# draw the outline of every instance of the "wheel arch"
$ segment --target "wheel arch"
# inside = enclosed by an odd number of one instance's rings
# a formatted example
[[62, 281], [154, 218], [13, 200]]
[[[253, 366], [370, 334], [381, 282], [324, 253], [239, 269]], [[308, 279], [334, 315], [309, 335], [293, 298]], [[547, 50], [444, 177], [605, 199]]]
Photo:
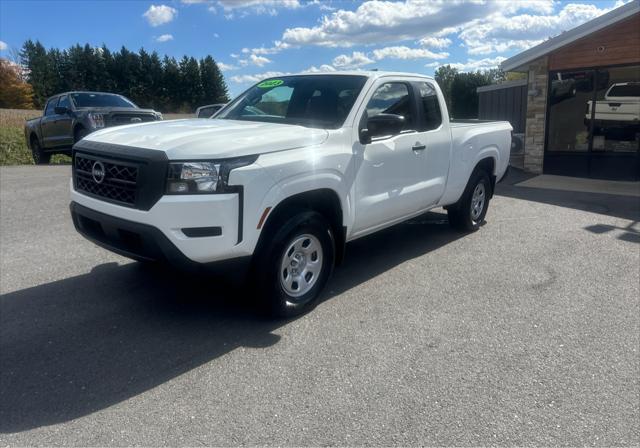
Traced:
[[482, 154], [471, 172], [470, 177], [476, 170], [480, 169], [486, 172], [489, 176], [491, 183], [491, 188], [490, 197], [492, 197], [495, 189], [496, 179], [497, 161], [495, 156], [491, 154], [491, 155], [485, 153], [483, 157]]
[[264, 245], [266, 240], [276, 232], [280, 226], [296, 212], [302, 210], [312, 210], [318, 212], [329, 222], [335, 239], [336, 259], [337, 264], [343, 259], [344, 253], [344, 247], [346, 240], [346, 228], [343, 224], [343, 209], [339, 195], [334, 189], [328, 188], [319, 188], [294, 194], [285, 198], [270, 210], [262, 227], [256, 248], [257, 252]]
[[36, 132], [32, 130], [29, 134], [29, 145], [32, 150], [33, 148], [33, 142], [34, 140], [40, 144], [39, 139], [39, 138]]
[[78, 132], [80, 132], [82, 130], [84, 130], [88, 128], [81, 123], [82, 122], [78, 122], [73, 125], [73, 130], [74, 144], [76, 141], [75, 142]]

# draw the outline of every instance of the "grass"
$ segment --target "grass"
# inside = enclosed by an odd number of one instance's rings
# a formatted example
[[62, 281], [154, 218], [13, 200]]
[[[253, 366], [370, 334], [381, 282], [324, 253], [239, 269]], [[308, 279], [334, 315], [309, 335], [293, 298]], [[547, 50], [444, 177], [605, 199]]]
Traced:
[[[24, 124], [25, 120], [41, 116], [41, 110], [0, 109], [0, 166], [11, 165], [28, 165], [33, 164], [31, 153], [24, 136]], [[51, 164], [62, 164], [70, 162], [70, 157], [63, 155], [54, 155], [51, 160]], [[165, 120], [170, 119], [188, 118], [193, 116], [188, 114], [164, 114]]]

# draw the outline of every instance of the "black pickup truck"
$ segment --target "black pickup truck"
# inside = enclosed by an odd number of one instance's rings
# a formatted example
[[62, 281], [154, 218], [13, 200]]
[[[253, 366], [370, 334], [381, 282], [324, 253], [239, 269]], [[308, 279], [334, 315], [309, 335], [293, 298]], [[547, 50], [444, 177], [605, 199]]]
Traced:
[[162, 114], [150, 109], [141, 109], [128, 99], [120, 95], [100, 92], [73, 91], [59, 94], [49, 98], [45, 106], [43, 116], [29, 120], [25, 124], [25, 137], [36, 164], [48, 164], [53, 154], [70, 154], [73, 145], [91, 132], [107, 127], [151, 121], [162, 120]]

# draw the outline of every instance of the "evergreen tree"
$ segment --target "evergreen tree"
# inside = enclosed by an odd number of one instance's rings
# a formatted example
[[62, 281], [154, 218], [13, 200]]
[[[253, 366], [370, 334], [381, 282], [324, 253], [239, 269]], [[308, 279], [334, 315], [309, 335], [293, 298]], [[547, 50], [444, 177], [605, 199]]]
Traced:
[[142, 107], [151, 107], [166, 112], [182, 110], [190, 113], [200, 105], [228, 101], [227, 86], [221, 72], [212, 57], [208, 56], [198, 62], [195, 58], [184, 56], [179, 63], [173, 58], [165, 56], [162, 60], [156, 52], [149, 53], [142, 48], [137, 52], [133, 52], [123, 47], [118, 51], [112, 52], [104, 45], [98, 49], [86, 44], [82, 46], [77, 44], [65, 50], [54, 48], [47, 51], [40, 42], [28, 40], [24, 44], [20, 55], [21, 61], [26, 70], [27, 80], [33, 90], [33, 101], [35, 106], [41, 108], [49, 97], [60, 92], [72, 90], [91, 90], [118, 93], [128, 97]]
[[196, 58], [184, 56], [180, 62], [179, 66], [180, 70], [180, 90], [181, 94], [180, 99], [180, 109], [185, 112], [192, 112], [194, 105], [202, 103], [203, 99], [203, 91], [200, 73], [200, 69]]
[[53, 67], [49, 60], [46, 50], [39, 41], [34, 42], [31, 40], [26, 41], [20, 54], [22, 63], [27, 69], [27, 78], [33, 89], [34, 97], [34, 105], [41, 108], [54, 90], [57, 78], [53, 72]]
[[202, 105], [217, 103], [223, 103], [229, 101], [228, 96], [227, 87], [221, 72], [214, 60], [210, 55], [200, 61], [200, 66], [201, 80], [203, 88], [203, 92]]
[[163, 102], [165, 106], [165, 110], [178, 111], [181, 100], [181, 96], [179, 94], [181, 87], [181, 83], [180, 70], [177, 61], [173, 58], [165, 56], [163, 62], [162, 97]]

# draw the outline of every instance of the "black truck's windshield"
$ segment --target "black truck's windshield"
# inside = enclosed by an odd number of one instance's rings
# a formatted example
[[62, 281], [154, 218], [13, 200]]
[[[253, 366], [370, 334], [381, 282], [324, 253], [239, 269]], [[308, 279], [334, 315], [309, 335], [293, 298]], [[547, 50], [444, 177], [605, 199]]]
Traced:
[[83, 93], [73, 93], [70, 95], [76, 108], [94, 108], [113, 107], [136, 108], [136, 105], [124, 97], [115, 94], [97, 93], [81, 92]]
[[250, 88], [221, 113], [215, 119], [226, 119], [271, 122], [323, 128], [337, 128], [342, 125], [367, 79], [365, 76], [349, 75], [301, 75], [267, 79]]

